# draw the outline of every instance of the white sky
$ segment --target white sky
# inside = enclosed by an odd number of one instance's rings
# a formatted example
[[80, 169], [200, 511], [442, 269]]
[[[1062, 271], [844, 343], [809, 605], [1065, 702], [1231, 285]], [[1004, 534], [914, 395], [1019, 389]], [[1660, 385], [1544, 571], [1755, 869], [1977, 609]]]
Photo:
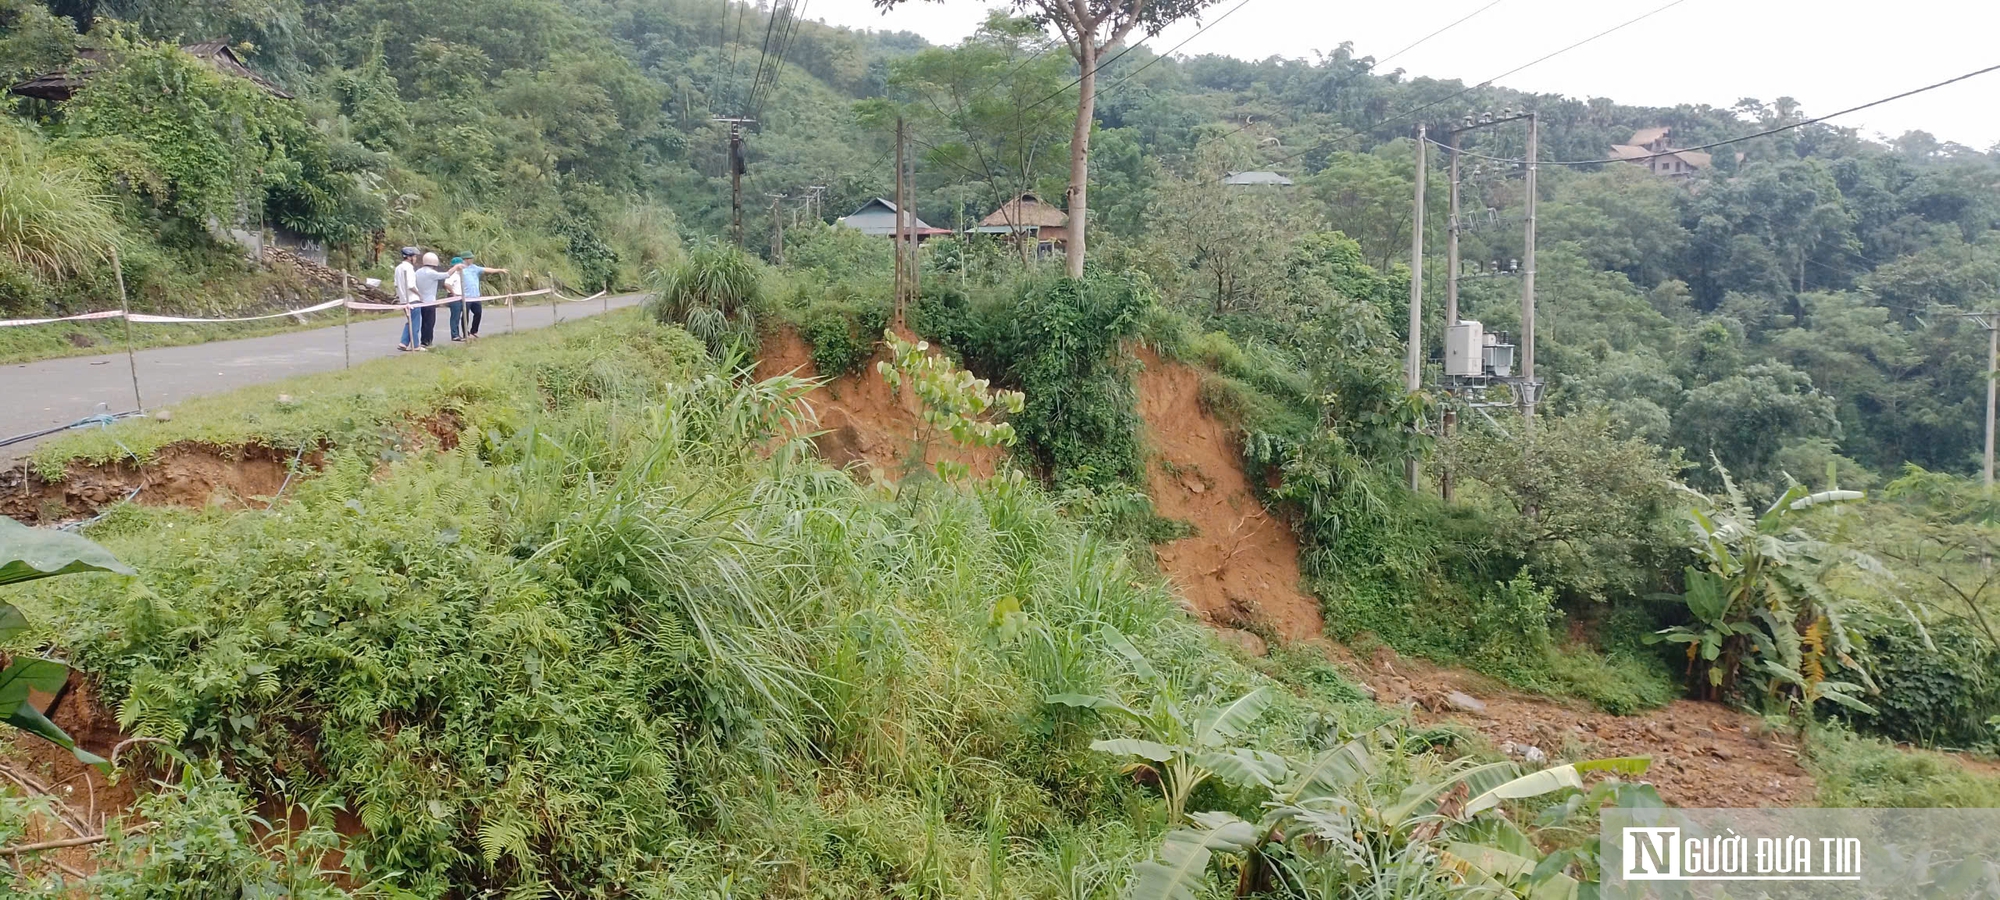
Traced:
[[[1647, 105], [1704, 103], [1726, 108], [1742, 97], [1796, 97], [1808, 115], [1821, 115], [2000, 63], [2000, 1], [1972, 0], [1687, 0], [1669, 10], [1499, 81], [1506, 87]], [[1307, 57], [1352, 40], [1356, 54], [1384, 57], [1489, 2], [1485, 0], [1435, 0], [1429, 4], [1309, 0], [1249, 0], [1247, 6], [1185, 45], [1179, 55], [1218, 53], [1244, 58]], [[1594, 0], [1503, 0], [1498, 5], [1391, 61], [1385, 69], [1476, 83], [1659, 7], [1668, 0], [1609, 3]], [[1894, 136], [1914, 128], [1981, 149], [2000, 144], [2000, 72], [1833, 120], [1833, 124]], [[972, 31], [994, 5], [980, 0], [913, 1], [884, 15], [867, 0], [811, 0], [805, 15], [837, 25], [918, 32], [937, 44], [954, 43]], [[1164, 52], [1196, 32], [1198, 26], [1183, 22], [1147, 44]], [[1222, 0], [1209, 9], [1210, 22], [1239, 2]]]

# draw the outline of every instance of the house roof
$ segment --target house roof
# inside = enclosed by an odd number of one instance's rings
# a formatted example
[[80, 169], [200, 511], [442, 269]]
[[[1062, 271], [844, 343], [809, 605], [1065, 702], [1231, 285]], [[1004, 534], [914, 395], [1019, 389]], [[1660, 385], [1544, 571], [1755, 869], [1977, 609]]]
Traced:
[[1643, 147], [1668, 136], [1671, 132], [1671, 128], [1663, 126], [1636, 130], [1628, 144]]
[[1224, 184], [1233, 186], [1252, 185], [1267, 185], [1290, 186], [1294, 184], [1293, 180], [1277, 173], [1265, 171], [1253, 171], [1251, 172], [1232, 172], [1227, 174], [1224, 180]]
[[[987, 233], [1005, 233], [1018, 228], [1059, 228], [1067, 225], [1069, 218], [1066, 212], [1042, 201], [1034, 192], [1027, 192], [1005, 203], [997, 210], [980, 221], [978, 230]], [[999, 229], [992, 232], [986, 229]]]
[[[106, 60], [104, 50], [87, 49], [79, 52], [77, 60], [67, 69], [49, 73], [12, 85], [10, 91], [16, 95], [58, 102], [66, 101], [85, 85]], [[274, 96], [289, 100], [294, 96], [248, 68], [226, 41], [211, 41], [185, 45], [180, 48], [222, 74], [247, 79]]]
[[[877, 196], [849, 215], [836, 220], [836, 225], [851, 228], [873, 236], [895, 236], [897, 207], [893, 202]], [[937, 229], [912, 214], [911, 226], [919, 236], [951, 233], [946, 229]]]
[[1638, 161], [1654, 155], [1654, 151], [1640, 146], [1626, 145], [1615, 145], [1610, 148], [1614, 156], [1627, 161]]
[[1706, 168], [1712, 165], [1712, 156], [1708, 153], [1696, 151], [1674, 151], [1674, 156], [1691, 166], [1699, 168]]

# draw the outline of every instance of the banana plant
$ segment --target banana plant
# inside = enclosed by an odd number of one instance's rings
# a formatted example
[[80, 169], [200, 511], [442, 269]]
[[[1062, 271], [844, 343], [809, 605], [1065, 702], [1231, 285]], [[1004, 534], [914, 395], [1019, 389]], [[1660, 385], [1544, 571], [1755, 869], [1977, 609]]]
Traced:
[[[99, 572], [130, 575], [134, 572], [97, 543], [68, 532], [31, 528], [0, 516], [0, 586], [69, 574]], [[55, 743], [70, 751], [79, 761], [95, 765], [109, 765], [101, 758], [78, 747], [73, 739], [28, 701], [31, 690], [52, 694], [63, 688], [70, 670], [62, 663], [42, 658], [16, 654], [0, 676], [0, 721]], [[29, 622], [16, 606], [0, 602], [0, 643], [8, 642], [29, 630]]]
[[[1744, 671], [1792, 687], [1807, 706], [1821, 699], [1867, 711], [1858, 694], [1876, 689], [1867, 672], [1854, 660], [1852, 636], [1845, 620], [1846, 600], [1826, 586], [1826, 576], [1838, 566], [1887, 579], [1888, 572], [1876, 559], [1806, 533], [1798, 520], [1811, 509], [1863, 499], [1859, 491], [1831, 490], [1814, 493], [1795, 483], [1760, 514], [1753, 512], [1735, 482], [1719, 466], [1726, 495], [1710, 508], [1689, 511], [1693, 548], [1703, 567], [1687, 569], [1682, 599], [1695, 621], [1662, 630], [1648, 639], [1686, 645], [1689, 671], [1710, 700], [1730, 691]], [[1828, 678], [1832, 671], [1852, 672], [1852, 682]]]
[[1216, 852], [1240, 856], [1237, 897], [1265, 892], [1281, 881], [1307, 896], [1325, 895], [1302, 886], [1337, 882], [1364, 895], [1401, 895], [1393, 887], [1444, 882], [1479, 888], [1485, 895], [1543, 900], [1574, 900], [1582, 883], [1564, 871], [1572, 857], [1543, 858], [1528, 834], [1496, 810], [1502, 804], [1566, 792], [1583, 797], [1585, 774], [1643, 774], [1650, 762], [1642, 757], [1593, 760], [1524, 773], [1511, 761], [1465, 767], [1440, 779], [1409, 784], [1391, 804], [1374, 803], [1384, 748], [1401, 748], [1390, 726], [1305, 760], [1286, 760], [1286, 779], [1268, 792], [1262, 817], [1254, 824], [1227, 812], [1198, 812], [1188, 817], [1192, 824], [1169, 832], [1155, 857], [1135, 865], [1129, 895], [1132, 900], [1190, 900], [1203, 894]]
[[1177, 687], [1155, 670], [1123, 634], [1108, 628], [1099, 634], [1104, 642], [1127, 661], [1135, 676], [1149, 688], [1146, 706], [1134, 707], [1115, 697], [1077, 694], [1059, 694], [1046, 697], [1046, 703], [1096, 711], [1137, 727], [1142, 736], [1093, 740], [1090, 748], [1129, 760], [1124, 772], [1148, 772], [1159, 781], [1166, 802], [1168, 823], [1176, 826], [1186, 821], [1186, 803], [1197, 787], [1213, 778], [1239, 786], [1269, 787], [1283, 778], [1286, 770], [1282, 757], [1251, 748], [1231, 746], [1270, 703], [1269, 689], [1261, 687], [1222, 703], [1195, 705], [1181, 700]]

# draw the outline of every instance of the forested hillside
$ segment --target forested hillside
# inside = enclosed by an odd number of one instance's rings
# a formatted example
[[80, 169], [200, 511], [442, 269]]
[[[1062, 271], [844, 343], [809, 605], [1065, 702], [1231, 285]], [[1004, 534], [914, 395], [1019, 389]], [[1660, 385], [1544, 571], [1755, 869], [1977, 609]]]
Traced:
[[[2000, 785], [1975, 773], [2000, 747], [1994, 497], [1979, 481], [1989, 336], [1973, 313], [2000, 314], [2000, 155], [1912, 134], [1875, 143], [1786, 99], [1657, 109], [1424, 79], [1340, 47], [1314, 60], [1155, 55], [1143, 25], [1103, 55], [1088, 143], [1088, 253], [1058, 226], [969, 228], [1000, 209], [1062, 219], [1085, 73], [1047, 23], [997, 12], [957, 46], [791, 20], [796, 5], [679, 0], [0, 0], [0, 78], [71, 77], [68, 100], [16, 98], [0, 127], [0, 318], [114, 308], [123, 278], [137, 310], [212, 314], [287, 306], [286, 272], [248, 259], [228, 231], [265, 231], [324, 246], [334, 267], [385, 279], [400, 245], [466, 253], [537, 283], [644, 291], [646, 308], [213, 397], [51, 441], [2, 481], [11, 518], [79, 531], [104, 548], [0, 523], [5, 581], [63, 574], [7, 597], [0, 638], [22, 680], [12, 723], [79, 752], [24, 738], [0, 755], [0, 895], [386, 897], [1581, 898], [1598, 887], [1600, 808], [1711, 800], [1867, 806], [2000, 806]], [[1441, 391], [1450, 184], [1440, 136], [1468, 116], [1537, 112], [1537, 355], [1547, 389], [1531, 422], [1502, 383], [1475, 406]], [[1461, 316], [1519, 333], [1526, 131], [1514, 124], [1464, 135]], [[891, 241], [836, 222], [896, 188], [897, 127], [908, 130], [913, 209], [934, 229], [901, 279]], [[1404, 383], [1411, 280], [1422, 272], [1423, 387]], [[1649, 139], [1712, 149], [1665, 173], [1630, 163]], [[744, 117], [742, 250], [732, 240], [730, 124]], [[180, 48], [225, 40], [256, 80]], [[1419, 152], [1427, 159], [1423, 255], [1412, 268]]]

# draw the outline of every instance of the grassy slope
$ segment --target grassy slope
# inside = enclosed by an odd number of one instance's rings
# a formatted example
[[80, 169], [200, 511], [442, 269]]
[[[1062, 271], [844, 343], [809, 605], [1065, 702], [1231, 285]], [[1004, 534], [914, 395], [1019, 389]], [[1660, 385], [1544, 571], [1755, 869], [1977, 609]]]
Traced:
[[[267, 794], [279, 785], [348, 807], [368, 826], [348, 860], [424, 893], [500, 885], [623, 886], [661, 896], [699, 896], [729, 879], [750, 896], [970, 895], [998, 877], [1006, 896], [1054, 895], [1072, 879], [1115, 886], [1157, 819], [1149, 800], [1084, 747], [1091, 730], [1035, 701], [1046, 692], [1115, 690], [1118, 666], [1089, 636], [1104, 625], [1130, 633], [1193, 694], [1236, 692], [1261, 681], [1176, 610], [1164, 587], [1134, 574], [1121, 551], [1063, 521], [1036, 486], [1017, 480], [888, 495], [800, 458], [792, 444], [762, 455], [783, 397], [706, 376], [710, 365], [687, 337], [623, 314], [524, 339], [497, 338], [465, 354], [401, 358], [182, 407], [175, 420], [74, 437], [46, 448], [40, 460], [115, 455], [109, 436], [142, 451], [177, 440], [335, 443], [329, 469], [270, 512], [121, 509], [95, 533], [140, 570], [142, 589], [91, 578], [48, 584], [25, 604], [76, 662], [97, 676], [131, 730], [172, 738]], [[1261, 745], [1294, 750], [1322, 728], [1372, 726], [1388, 716], [1317, 670], [1261, 722]], [[393, 452], [381, 434], [397, 421], [448, 407], [467, 423], [457, 452]]]

